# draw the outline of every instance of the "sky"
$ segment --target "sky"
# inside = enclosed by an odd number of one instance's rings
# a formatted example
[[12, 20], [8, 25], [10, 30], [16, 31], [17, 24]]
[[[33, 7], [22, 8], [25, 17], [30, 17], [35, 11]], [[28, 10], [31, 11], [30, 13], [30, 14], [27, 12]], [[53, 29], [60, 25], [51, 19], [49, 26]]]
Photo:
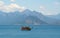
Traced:
[[30, 9], [32, 11], [36, 11], [42, 13], [44, 15], [56, 15], [60, 13], [60, 0], [0, 0], [0, 11], [9, 12], [13, 11], [11, 12], [13, 12], [17, 10], [22, 11], [24, 11], [26, 9]]

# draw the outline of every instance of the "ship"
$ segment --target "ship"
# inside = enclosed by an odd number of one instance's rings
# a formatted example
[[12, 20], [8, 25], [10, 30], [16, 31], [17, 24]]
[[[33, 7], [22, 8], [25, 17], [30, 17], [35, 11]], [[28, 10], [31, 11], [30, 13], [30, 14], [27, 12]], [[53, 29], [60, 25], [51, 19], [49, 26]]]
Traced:
[[31, 29], [31, 28], [27, 26], [23, 27], [25, 26], [21, 27], [21, 30], [26, 31], [30, 31]]

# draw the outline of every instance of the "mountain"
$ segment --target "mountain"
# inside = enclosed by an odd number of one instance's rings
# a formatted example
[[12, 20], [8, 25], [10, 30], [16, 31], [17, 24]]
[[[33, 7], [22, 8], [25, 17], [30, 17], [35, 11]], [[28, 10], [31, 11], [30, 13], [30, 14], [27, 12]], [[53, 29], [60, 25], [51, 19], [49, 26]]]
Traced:
[[41, 19], [43, 15], [40, 13], [35, 11], [31, 11], [27, 9], [25, 11], [21, 12], [18, 11], [7, 13], [0, 11], [0, 25], [14, 25], [25, 24], [29, 24], [30, 25], [31, 24], [36, 25], [45, 24], [49, 24], [47, 23]]
[[60, 25], [60, 19], [58, 19], [56, 18], [60, 16], [59, 15], [55, 16], [47, 16], [40, 13], [36, 11], [31, 11], [28, 9], [24, 10], [26, 11], [20, 12], [18, 11], [7, 13], [0, 11], [0, 25], [18, 25], [23, 24], [36, 25], [48, 24], [51, 25]]

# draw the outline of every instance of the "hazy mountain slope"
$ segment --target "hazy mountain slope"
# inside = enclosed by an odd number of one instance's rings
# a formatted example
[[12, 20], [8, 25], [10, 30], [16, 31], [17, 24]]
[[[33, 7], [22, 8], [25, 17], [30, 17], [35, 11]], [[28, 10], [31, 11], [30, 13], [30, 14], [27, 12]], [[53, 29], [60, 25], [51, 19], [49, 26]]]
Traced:
[[[36, 12], [36, 13], [32, 11], [28, 10], [23, 11], [25, 12], [19, 12], [17, 11], [12, 13], [8, 13], [0, 12], [0, 25], [8, 25], [21, 24], [32, 24], [36, 25], [41, 24], [47, 24], [47, 23], [41, 20], [40, 20], [39, 16], [40, 14]], [[27, 23], [28, 22], [29, 22], [31, 23]], [[33, 22], [31, 22], [31, 21], [32, 21]]]

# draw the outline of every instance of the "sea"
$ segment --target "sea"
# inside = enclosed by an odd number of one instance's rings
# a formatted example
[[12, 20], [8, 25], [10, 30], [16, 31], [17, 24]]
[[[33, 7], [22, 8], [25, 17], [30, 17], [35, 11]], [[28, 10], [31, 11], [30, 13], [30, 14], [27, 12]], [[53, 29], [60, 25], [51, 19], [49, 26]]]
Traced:
[[22, 32], [21, 27], [25, 25], [0, 25], [0, 38], [60, 38], [60, 25], [29, 25], [29, 26], [31, 29], [31, 31], [23, 31]]

